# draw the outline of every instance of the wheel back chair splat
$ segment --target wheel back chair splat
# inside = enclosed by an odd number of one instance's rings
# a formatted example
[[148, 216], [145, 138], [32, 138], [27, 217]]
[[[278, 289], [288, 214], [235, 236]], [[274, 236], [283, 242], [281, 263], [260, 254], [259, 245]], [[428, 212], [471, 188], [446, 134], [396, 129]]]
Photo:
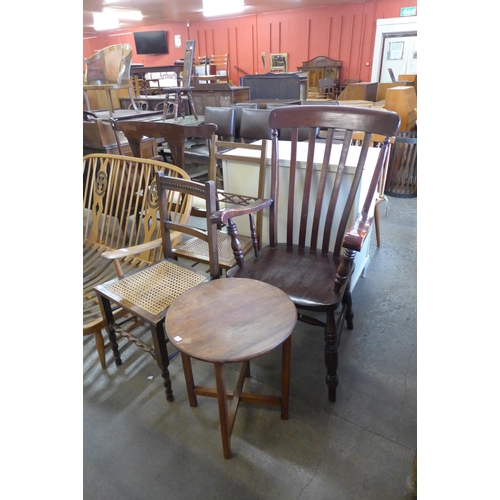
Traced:
[[[83, 335], [94, 335], [99, 358], [102, 368], [106, 368], [105, 349], [110, 345], [105, 343], [102, 332], [104, 324], [94, 286], [128, 272], [146, 267], [161, 259], [161, 241], [160, 226], [157, 221], [157, 200], [155, 176], [157, 171], [163, 171], [170, 176], [183, 179], [189, 179], [188, 175], [181, 169], [172, 165], [152, 160], [140, 159], [108, 154], [92, 154], [83, 157]], [[185, 223], [188, 219], [191, 207], [187, 204], [172, 211], [173, 220]], [[115, 320], [125, 317], [125, 310], [117, 308], [113, 313]], [[120, 257], [112, 261], [102, 256], [111, 251]]]
[[[169, 363], [165, 332], [165, 317], [171, 303], [185, 292], [201, 283], [219, 278], [217, 235], [216, 228], [225, 212], [216, 210], [215, 184], [208, 180], [204, 185], [193, 181], [166, 176], [161, 172], [157, 172], [156, 177], [159, 211], [159, 223], [161, 230], [161, 242], [164, 258], [145, 268], [94, 287], [98, 297], [116, 364], [122, 364], [116, 340], [116, 333], [125, 334], [113, 317], [112, 306], [114, 305], [126, 310], [134, 318], [149, 325], [154, 346], [154, 355], [162, 373], [167, 400], [173, 402], [173, 395], [168, 367]], [[185, 236], [196, 237], [205, 241], [209, 249], [209, 273], [198, 271], [187, 265], [179, 263], [173, 251], [176, 240], [181, 234]], [[206, 231], [181, 221], [176, 222], [171, 212], [182, 207], [182, 212], [186, 213], [186, 207], [190, 206], [194, 196], [206, 199]], [[104, 256], [114, 258], [118, 251]], [[257, 207], [250, 206], [247, 210], [253, 210]], [[233, 217], [229, 210], [227, 217]]]
[[[354, 257], [360, 250], [369, 233], [373, 218], [372, 213], [377, 185], [386, 158], [390, 137], [396, 134], [400, 120], [396, 113], [386, 111], [342, 106], [285, 106], [271, 110], [269, 124], [273, 130], [270, 193], [273, 202], [269, 209], [269, 244], [260, 251], [258, 257], [245, 259], [244, 266], [238, 265], [227, 271], [227, 277], [256, 279], [275, 286], [287, 293], [297, 307], [299, 320], [324, 327], [326, 375], [329, 401], [336, 402], [338, 350], [344, 319], [349, 329], [353, 329], [353, 317], [350, 281], [354, 268]], [[285, 219], [278, 224], [278, 195], [279, 163], [287, 160], [289, 165], [288, 186], [282, 181], [279, 191], [286, 201]], [[363, 174], [363, 185], [368, 184], [367, 194], [362, 197], [359, 211], [352, 227], [348, 228], [348, 220], [361, 184]], [[387, 138], [380, 149], [369, 148], [372, 133], [383, 135]], [[361, 147], [352, 145], [352, 131], [363, 131], [366, 139]], [[291, 141], [278, 142], [278, 133], [281, 128], [292, 128]], [[298, 142], [299, 128], [310, 128], [310, 138], [308, 143]], [[344, 132], [343, 144], [333, 144], [334, 132], [340, 129]], [[303, 313], [308, 311], [326, 313], [326, 322]], [[327, 132], [324, 143], [316, 142], [318, 128]], [[290, 157], [280, 157], [280, 148], [289, 151]], [[298, 152], [304, 148], [302, 162], [297, 161]], [[342, 186], [350, 183], [346, 194], [342, 195]], [[364, 162], [370, 157], [371, 168]], [[317, 196], [312, 194], [313, 189], [317, 189]]]

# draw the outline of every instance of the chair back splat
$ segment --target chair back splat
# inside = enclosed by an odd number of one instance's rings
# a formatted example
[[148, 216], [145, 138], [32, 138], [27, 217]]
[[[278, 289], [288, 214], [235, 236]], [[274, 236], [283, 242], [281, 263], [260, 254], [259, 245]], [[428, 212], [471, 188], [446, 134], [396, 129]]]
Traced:
[[[267, 245], [260, 250], [257, 258], [246, 258], [244, 266], [235, 266], [227, 271], [227, 276], [260, 280], [284, 290], [297, 307], [299, 320], [324, 327], [326, 376], [329, 401], [336, 401], [338, 357], [338, 348], [345, 319], [348, 329], [353, 330], [351, 286], [356, 254], [361, 251], [371, 229], [377, 186], [386, 158], [391, 138], [398, 130], [400, 119], [395, 112], [345, 106], [306, 106], [294, 105], [275, 108], [269, 114], [269, 125], [272, 130], [270, 178], [270, 198], [272, 202], [269, 208]], [[352, 143], [353, 132], [364, 132], [365, 139], [360, 147]], [[373, 134], [383, 135], [381, 148], [370, 147]], [[307, 316], [304, 311], [326, 313], [326, 321], [321, 321], [316, 314]], [[278, 140], [282, 129], [289, 131], [289, 140]], [[302, 141], [304, 134], [308, 130], [308, 140]]]

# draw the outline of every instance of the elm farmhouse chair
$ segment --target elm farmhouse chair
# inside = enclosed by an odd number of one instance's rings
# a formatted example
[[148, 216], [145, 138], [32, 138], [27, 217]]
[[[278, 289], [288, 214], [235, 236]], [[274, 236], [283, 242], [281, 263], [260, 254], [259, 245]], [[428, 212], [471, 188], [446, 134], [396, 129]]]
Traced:
[[[379, 205], [383, 202], [388, 203], [387, 197], [384, 194], [388, 170], [392, 148], [396, 138], [395, 136], [390, 138], [390, 143], [388, 147], [388, 152], [386, 158], [377, 188], [374, 211], [374, 221], [376, 236], [377, 247], [381, 247]], [[373, 134], [371, 138], [370, 145], [372, 147], [381, 147], [385, 138], [384, 136]], [[352, 136], [353, 143], [361, 146], [364, 139], [365, 134], [362, 132], [354, 132]]]
[[112, 99], [111, 91], [123, 89], [127, 88], [133, 109], [139, 113], [139, 110], [135, 104], [132, 85], [130, 77], [130, 71], [132, 56], [132, 46], [129, 44], [116, 44], [105, 48], [96, 52], [93, 56], [85, 59], [86, 66], [85, 71], [83, 89], [88, 110], [91, 111], [88, 95], [88, 90], [102, 90], [106, 92], [109, 114], [111, 117], [114, 113], [114, 105]]
[[[113, 305], [124, 309], [139, 321], [149, 325], [153, 341], [157, 362], [162, 371], [167, 401], [173, 401], [173, 395], [168, 367], [169, 361], [166, 343], [165, 324], [165, 317], [171, 303], [185, 292], [201, 283], [219, 278], [220, 274], [218, 259], [217, 228], [223, 218], [233, 217], [231, 210], [216, 211], [216, 185], [212, 180], [203, 184], [188, 180], [170, 177], [161, 172], [157, 172], [156, 178], [161, 234], [161, 242], [164, 258], [147, 267], [96, 286], [95, 290], [98, 295], [102, 312], [116, 363], [121, 365], [121, 359], [116, 340], [116, 333], [124, 335], [123, 329], [115, 321], [112, 309]], [[186, 264], [181, 263], [173, 251], [176, 240], [179, 234], [204, 240], [209, 248], [209, 272], [199, 271]], [[193, 196], [205, 199], [206, 229], [173, 220], [172, 215], [175, 206], [190, 205]], [[112, 259], [119, 258], [119, 252], [110, 252], [102, 256]], [[256, 209], [250, 205], [249, 208], [234, 212], [235, 216]], [[242, 257], [237, 260], [242, 265]]]
[[[83, 335], [94, 335], [99, 359], [102, 369], [106, 368], [105, 350], [110, 346], [105, 343], [103, 334], [104, 324], [97, 298], [93, 289], [95, 285], [110, 280], [120, 274], [147, 267], [161, 258], [161, 249], [158, 244], [161, 240], [160, 227], [156, 219], [157, 205], [156, 186], [154, 180], [157, 171], [163, 171], [169, 176], [182, 179], [190, 179], [185, 171], [175, 166], [156, 161], [109, 154], [91, 154], [83, 157]], [[172, 211], [172, 220], [182, 223], [187, 222], [190, 212], [191, 206], [187, 204]], [[103, 253], [117, 250], [121, 258], [115, 260], [113, 266], [112, 261], [102, 257]], [[115, 320], [125, 317], [124, 309], [116, 309], [113, 313]]]
[[183, 99], [184, 96], [186, 96], [190, 110], [194, 116], [196, 121], [198, 120], [198, 116], [196, 112], [193, 99], [191, 82], [193, 67], [193, 61], [195, 46], [195, 40], [187, 40], [185, 46], [185, 51], [181, 85], [176, 87], [165, 87], [161, 90], [165, 93], [164, 112], [163, 118], [165, 121], [167, 113], [170, 108], [169, 104], [173, 104], [174, 108], [174, 120], [177, 121], [180, 108], [181, 117], [185, 118], [185, 109]]
[[[286, 292], [297, 307], [299, 320], [324, 327], [326, 378], [329, 402], [335, 402], [338, 383], [338, 349], [344, 322], [349, 330], [353, 330], [353, 316], [350, 281], [354, 268], [354, 259], [369, 234], [373, 218], [371, 213], [378, 181], [384, 165], [391, 137], [396, 134], [400, 120], [396, 112], [344, 106], [294, 106], [281, 107], [271, 110], [269, 124], [273, 130], [271, 161], [270, 197], [273, 201], [269, 209], [269, 244], [259, 251], [258, 257], [245, 259], [244, 266], [238, 265], [227, 271], [227, 277], [256, 279], [277, 287]], [[381, 148], [369, 151], [370, 139], [374, 133], [386, 136]], [[352, 145], [352, 134], [355, 130], [366, 133], [362, 147]], [[279, 142], [277, 133], [284, 128], [292, 128], [291, 141]], [[309, 143], [298, 142], [298, 130], [304, 127], [310, 128]], [[334, 132], [343, 131], [344, 139], [342, 144], [333, 144]], [[318, 127], [327, 133], [323, 144], [316, 141]], [[288, 161], [287, 175], [280, 176], [280, 162]], [[351, 210], [358, 214], [352, 226], [348, 227]], [[289, 151], [289, 159], [280, 156], [280, 147]], [[368, 188], [365, 195], [358, 193], [367, 182]], [[279, 211], [278, 202], [286, 204], [285, 210]], [[330, 162], [337, 166], [335, 175], [331, 171]], [[372, 168], [365, 164], [367, 157], [371, 158]], [[297, 161], [299, 150], [304, 161]], [[308, 316], [306, 312], [314, 312], [314, 317]], [[326, 322], [320, 318], [326, 312]], [[358, 201], [354, 207], [355, 197], [361, 197]]]

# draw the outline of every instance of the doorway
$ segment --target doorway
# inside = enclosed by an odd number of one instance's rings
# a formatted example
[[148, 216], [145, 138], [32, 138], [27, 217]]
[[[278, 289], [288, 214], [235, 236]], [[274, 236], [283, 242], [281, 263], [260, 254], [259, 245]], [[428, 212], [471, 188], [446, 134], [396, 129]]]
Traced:
[[391, 69], [396, 80], [400, 74], [417, 74], [417, 38], [416, 33], [405, 33], [400, 35], [397, 34], [385, 36], [382, 54], [381, 71], [378, 80], [380, 82], [390, 82], [392, 81], [389, 69]]
[[[372, 64], [371, 82], [390, 82], [391, 78], [387, 68], [392, 68], [396, 79], [399, 74], [417, 74], [417, 48], [416, 44], [417, 34], [417, 16], [408, 17], [385, 19], [378, 19], [377, 23]], [[384, 58], [393, 49], [389, 65], [383, 66]], [[408, 63], [404, 62], [404, 59], [395, 59], [401, 55], [409, 57]], [[396, 44], [403, 42], [402, 54], [398, 53], [398, 49], [401, 49], [401, 45]], [[401, 61], [401, 72], [398, 68], [395, 63]], [[385, 45], [392, 43], [396, 45]], [[403, 62], [405, 65], [403, 71]]]

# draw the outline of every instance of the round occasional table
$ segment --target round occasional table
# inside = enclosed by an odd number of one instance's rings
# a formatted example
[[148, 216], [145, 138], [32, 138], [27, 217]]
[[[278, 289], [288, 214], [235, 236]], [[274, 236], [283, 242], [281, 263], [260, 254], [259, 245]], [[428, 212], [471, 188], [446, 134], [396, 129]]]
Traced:
[[[190, 407], [197, 407], [197, 396], [217, 397], [224, 458], [228, 459], [231, 455], [230, 439], [238, 407], [240, 401], [278, 406], [281, 408], [281, 419], [288, 420], [290, 372], [291, 334], [297, 322], [297, 312], [293, 303], [285, 293], [275, 287], [259, 281], [241, 278], [220, 278], [194, 287], [175, 300], [167, 311], [165, 327], [169, 339], [181, 354]], [[281, 391], [279, 396], [243, 392], [244, 379], [250, 376], [250, 361], [282, 345]], [[209, 388], [195, 385], [191, 363], [192, 358], [214, 364], [216, 388]], [[240, 373], [234, 391], [227, 391], [224, 373], [224, 364], [242, 362]]]

